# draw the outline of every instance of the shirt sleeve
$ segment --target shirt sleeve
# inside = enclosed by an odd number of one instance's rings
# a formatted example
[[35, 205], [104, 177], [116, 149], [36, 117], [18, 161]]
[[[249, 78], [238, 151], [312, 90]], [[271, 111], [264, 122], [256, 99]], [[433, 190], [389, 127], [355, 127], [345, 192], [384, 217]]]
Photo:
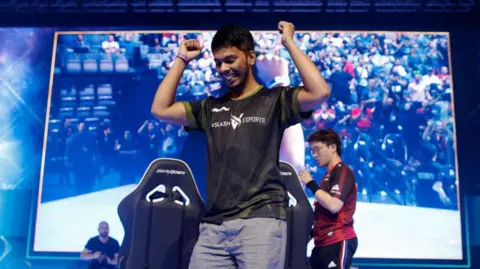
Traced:
[[185, 126], [185, 130], [188, 131], [205, 131], [206, 125], [206, 117], [205, 104], [206, 100], [202, 100], [200, 101], [196, 101], [182, 102], [185, 108], [189, 125], [190, 126]]
[[282, 112], [282, 122], [285, 127], [289, 127], [296, 124], [300, 123], [304, 120], [308, 119], [312, 114], [313, 111], [303, 112], [300, 111], [298, 103], [298, 95], [303, 87], [297, 87], [293, 88], [291, 87], [287, 87], [281, 92], [281, 97], [280, 104]]
[[93, 238], [91, 238], [91, 240], [90, 238], [85, 246], [85, 249], [87, 249], [91, 251], [95, 251], [95, 247]]
[[330, 177], [330, 185], [329, 194], [333, 197], [337, 198], [344, 202], [345, 202], [347, 198], [351, 192], [354, 188], [356, 184], [355, 178], [347, 166], [343, 165], [335, 170]]
[[120, 250], [120, 245], [118, 241], [116, 240], [115, 239], [114, 250], [114, 254], [118, 254]]

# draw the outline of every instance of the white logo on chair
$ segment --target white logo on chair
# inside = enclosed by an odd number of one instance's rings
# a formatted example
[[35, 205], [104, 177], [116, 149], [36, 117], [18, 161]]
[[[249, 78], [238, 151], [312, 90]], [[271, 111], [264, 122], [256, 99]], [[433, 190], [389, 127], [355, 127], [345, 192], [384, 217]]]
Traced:
[[289, 206], [294, 207], [296, 206], [298, 202], [297, 201], [293, 195], [289, 192], [287, 192], [289, 197]]
[[171, 175], [185, 175], [186, 173], [185, 171], [169, 170], [161, 169], [157, 169], [156, 173], [161, 173]]
[[166, 193], [166, 189], [165, 185], [161, 184], [148, 193], [147, 192], [146, 198], [147, 202], [151, 203], [149, 202], [155, 203], [163, 201], [165, 198], [163, 197], [151, 200], [150, 197], [157, 192]]
[[[165, 185], [161, 184], [149, 192], [146, 196], [146, 200], [150, 203], [150, 202], [155, 203], [165, 200], [165, 198], [164, 197], [158, 198], [152, 200], [151, 197], [153, 195], [157, 192], [166, 193], [166, 189]], [[185, 202], [180, 201], [176, 200], [174, 202], [180, 205], [183, 205], [188, 206], [190, 203], [190, 199], [180, 187], [176, 186], [172, 187], [172, 192], [177, 192], [181, 195]]]
[[183, 205], [188, 206], [190, 204], [190, 200], [183, 190], [180, 187], [176, 186], [172, 189], [173, 192], [178, 191], [183, 198], [184, 198], [185, 202], [186, 203], [183, 203], [180, 201], [175, 200], [174, 202], [180, 205]]
[[290, 172], [280, 172], [281, 176], [290, 176], [293, 174]]

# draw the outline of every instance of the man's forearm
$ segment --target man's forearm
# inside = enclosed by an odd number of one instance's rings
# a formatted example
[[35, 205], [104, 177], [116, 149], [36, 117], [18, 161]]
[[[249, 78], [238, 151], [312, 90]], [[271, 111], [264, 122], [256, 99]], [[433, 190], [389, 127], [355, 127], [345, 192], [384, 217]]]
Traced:
[[109, 263], [112, 265], [117, 265], [118, 263], [118, 256], [115, 256], [113, 259], [109, 260]]
[[152, 106], [152, 112], [160, 112], [165, 109], [169, 107], [174, 103], [176, 94], [176, 90], [180, 81], [186, 66], [186, 64], [182, 59], [176, 58], [173, 65], [161, 83], [157, 90]]
[[320, 204], [323, 207], [328, 210], [331, 211], [332, 207], [331, 206], [331, 202], [330, 202], [332, 198], [331, 195], [326, 192], [322, 190], [317, 190], [315, 193], [315, 198]]
[[314, 95], [315, 96], [328, 96], [330, 92], [329, 87], [325, 80], [317, 68], [307, 55], [295, 44], [294, 39], [285, 44], [285, 47], [289, 53], [295, 65], [299, 72], [303, 82], [305, 90]]
[[331, 195], [323, 190], [322, 191], [318, 185], [313, 180], [306, 184], [307, 189], [308, 188], [314, 194], [315, 200], [319, 202], [322, 207], [323, 207], [332, 213], [335, 214], [339, 211], [342, 205], [339, 205]]
[[80, 257], [82, 261], [83, 260], [88, 261], [95, 259], [94, 254], [92, 253], [82, 253]]

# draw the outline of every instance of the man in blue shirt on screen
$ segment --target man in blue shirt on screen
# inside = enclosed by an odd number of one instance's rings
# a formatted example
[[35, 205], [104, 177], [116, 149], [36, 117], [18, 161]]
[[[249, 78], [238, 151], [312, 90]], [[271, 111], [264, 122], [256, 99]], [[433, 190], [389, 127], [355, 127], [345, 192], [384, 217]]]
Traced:
[[287, 87], [274, 87], [269, 89], [260, 85], [254, 77], [253, 68], [256, 58], [253, 35], [246, 28], [234, 25], [228, 25], [219, 29], [213, 38], [211, 45], [217, 71], [230, 91], [225, 96], [190, 102], [174, 102], [177, 88], [185, 68], [190, 61], [198, 57], [202, 51], [202, 45], [195, 40], [182, 41], [177, 57], [158, 89], [152, 107], [152, 113], [162, 121], [185, 126], [189, 129], [202, 131], [206, 133], [208, 158], [207, 171], [207, 210], [200, 227], [200, 235], [191, 258], [190, 269], [217, 268], [238, 268], [273, 269], [284, 268], [286, 245], [286, 205], [287, 197], [285, 187], [281, 180], [279, 166], [279, 152], [284, 130], [310, 117], [312, 111], [328, 98], [331, 90], [313, 63], [294, 42], [294, 24], [282, 21], [278, 26], [283, 46], [287, 49], [302, 78], [304, 86], [295, 88]]
[[120, 246], [117, 240], [109, 236], [109, 226], [107, 222], [103, 221], [99, 223], [98, 229], [99, 235], [89, 239], [84, 249], [81, 254], [81, 259], [86, 261], [90, 261], [88, 269], [115, 269], [118, 263], [119, 255], [119, 250]]

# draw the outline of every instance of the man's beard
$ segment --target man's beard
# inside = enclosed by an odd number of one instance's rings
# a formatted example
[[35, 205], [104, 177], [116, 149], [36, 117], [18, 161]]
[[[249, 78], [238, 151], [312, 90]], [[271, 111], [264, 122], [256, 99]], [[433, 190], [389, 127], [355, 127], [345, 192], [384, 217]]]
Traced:
[[226, 87], [227, 87], [230, 92], [241, 92], [245, 87], [248, 75], [248, 71], [243, 75], [234, 75], [238, 78], [235, 78], [240, 82], [234, 86], [230, 86], [225, 80], [224, 83]]
[[229, 86], [227, 83], [227, 87], [229, 91], [234, 92], [241, 92], [244, 88], [246, 79], [244, 78], [242, 79], [241, 79], [239, 83], [235, 86]]

